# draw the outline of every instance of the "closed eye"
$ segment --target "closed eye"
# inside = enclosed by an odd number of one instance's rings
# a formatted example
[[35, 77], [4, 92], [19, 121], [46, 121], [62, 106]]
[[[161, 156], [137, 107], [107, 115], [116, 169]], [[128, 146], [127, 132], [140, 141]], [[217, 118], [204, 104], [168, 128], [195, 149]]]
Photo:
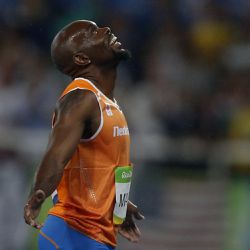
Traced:
[[88, 28], [88, 32], [87, 30], [88, 36], [97, 35], [98, 33], [98, 27], [95, 23], [95, 25], [92, 23], [91, 23]]
[[97, 29], [99, 28], [95, 25], [92, 25], [90, 29], [90, 32], [95, 35], [98, 33]]

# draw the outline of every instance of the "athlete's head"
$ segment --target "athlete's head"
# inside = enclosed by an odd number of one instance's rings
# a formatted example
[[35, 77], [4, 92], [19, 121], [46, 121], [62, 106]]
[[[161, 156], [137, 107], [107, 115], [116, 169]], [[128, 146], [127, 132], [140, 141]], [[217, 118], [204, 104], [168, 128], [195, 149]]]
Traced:
[[70, 76], [74, 76], [79, 69], [87, 68], [91, 65], [100, 66], [107, 64], [117, 64], [120, 60], [124, 60], [130, 57], [129, 51], [123, 48], [120, 42], [118, 42], [116, 37], [112, 33], [109, 27], [99, 28], [94, 22], [86, 20], [78, 20], [66, 26], [60, 31], [58, 33], [53, 40], [51, 47], [51, 55], [53, 61], [62, 72]]

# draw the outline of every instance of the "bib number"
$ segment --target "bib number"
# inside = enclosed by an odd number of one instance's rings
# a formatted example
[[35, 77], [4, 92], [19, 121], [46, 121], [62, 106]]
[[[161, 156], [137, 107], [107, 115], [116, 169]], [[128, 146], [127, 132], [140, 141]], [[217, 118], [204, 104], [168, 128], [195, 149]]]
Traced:
[[115, 171], [115, 181], [116, 199], [115, 206], [113, 214], [113, 220], [114, 224], [122, 224], [126, 216], [127, 209], [127, 205], [129, 198], [130, 185], [131, 185], [132, 170], [133, 170], [131, 166], [123, 166], [121, 167], [117, 167]]

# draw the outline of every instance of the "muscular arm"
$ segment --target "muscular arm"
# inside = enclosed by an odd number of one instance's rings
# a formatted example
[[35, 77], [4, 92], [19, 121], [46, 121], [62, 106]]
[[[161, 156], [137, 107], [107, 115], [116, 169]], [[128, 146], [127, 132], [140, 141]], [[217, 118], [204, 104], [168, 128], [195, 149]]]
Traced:
[[[30, 209], [36, 210], [39, 209], [44, 200], [56, 189], [62, 177], [64, 168], [72, 156], [83, 133], [85, 128], [85, 121], [91, 119], [99, 114], [99, 106], [95, 96], [92, 92], [83, 90], [75, 90], [64, 97], [59, 101], [56, 113], [55, 123], [50, 135], [46, 152], [36, 173], [36, 174], [32, 190], [26, 206], [25, 207], [25, 212]], [[27, 223], [31, 225], [34, 223], [34, 219], [37, 215], [30, 216], [25, 213], [24, 216]]]

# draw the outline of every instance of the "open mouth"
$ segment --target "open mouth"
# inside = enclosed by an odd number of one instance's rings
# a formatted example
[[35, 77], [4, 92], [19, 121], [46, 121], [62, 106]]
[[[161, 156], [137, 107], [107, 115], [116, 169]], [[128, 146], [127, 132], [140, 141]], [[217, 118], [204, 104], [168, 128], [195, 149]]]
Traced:
[[109, 40], [109, 46], [113, 48], [114, 49], [120, 49], [118, 50], [122, 49], [122, 45], [117, 39], [117, 37], [113, 34], [111, 34]]
[[115, 37], [114, 34], [112, 34], [111, 37], [109, 44], [110, 45], [112, 45], [116, 43], [117, 39], [116, 35]]

